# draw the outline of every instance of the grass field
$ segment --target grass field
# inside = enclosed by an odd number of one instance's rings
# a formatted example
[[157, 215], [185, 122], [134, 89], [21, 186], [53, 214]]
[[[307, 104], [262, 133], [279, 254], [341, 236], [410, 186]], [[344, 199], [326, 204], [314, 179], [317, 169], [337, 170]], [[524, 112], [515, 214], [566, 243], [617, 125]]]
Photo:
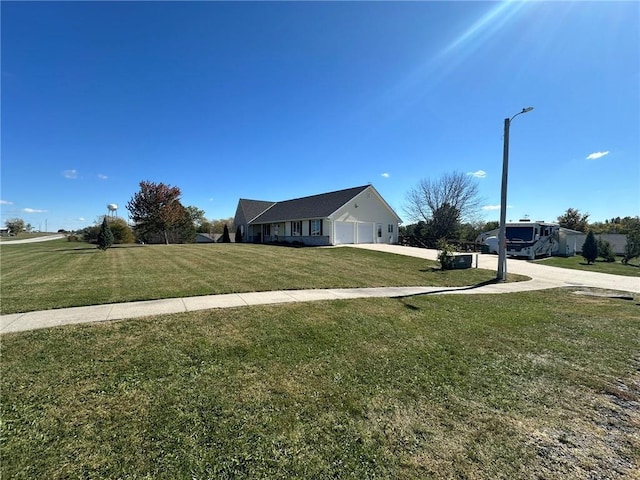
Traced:
[[640, 277], [640, 266], [639, 259], [632, 259], [630, 263], [625, 265], [621, 263], [621, 257], [616, 257], [616, 262], [605, 262], [600, 259], [589, 266], [582, 256], [575, 256], [573, 257], [551, 257], [539, 260], [536, 263], [557, 267], [602, 273], [627, 276]]
[[640, 455], [640, 308], [634, 302], [575, 295], [565, 289], [504, 295], [420, 296], [397, 299], [369, 299], [253, 307], [164, 316], [95, 325], [77, 325], [2, 336], [1, 418], [1, 478], [272, 479], [287, 479], [564, 478], [638, 478]]
[[293, 248], [247, 244], [140, 245], [116, 246], [104, 252], [88, 244], [58, 240], [31, 244], [1, 245], [2, 266], [0, 292], [2, 301], [0, 309], [3, 314], [65, 307], [188, 296], [275, 290], [392, 286], [463, 286], [488, 281], [495, 277], [495, 272], [477, 269], [440, 271], [437, 263], [404, 256], [351, 248]]
[[[77, 325], [2, 336], [0, 395], [0, 478], [272, 479], [575, 478], [640, 478], [640, 307], [633, 301], [576, 295], [565, 289], [504, 295], [417, 296], [400, 299], [360, 299], [215, 310], [88, 325]], [[2, 245], [2, 313], [119, 301], [275, 289], [407, 285], [468, 285], [492, 279], [494, 272], [480, 270], [440, 271], [435, 262], [356, 249], [291, 248], [248, 245], [123, 246], [101, 252], [91, 246], [62, 240], [38, 244]]]

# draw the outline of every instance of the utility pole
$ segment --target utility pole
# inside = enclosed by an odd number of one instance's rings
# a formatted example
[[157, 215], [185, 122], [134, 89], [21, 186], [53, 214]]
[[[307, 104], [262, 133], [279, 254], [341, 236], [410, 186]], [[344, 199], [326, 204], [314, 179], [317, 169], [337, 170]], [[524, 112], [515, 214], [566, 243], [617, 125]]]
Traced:
[[510, 125], [514, 118], [521, 114], [531, 111], [533, 107], [522, 108], [522, 111], [510, 118], [505, 118], [504, 123], [503, 167], [502, 170], [501, 201], [500, 220], [498, 240], [499, 241], [498, 252], [497, 280], [500, 282], [507, 282], [506, 235], [506, 220], [507, 198], [508, 161], [509, 159], [509, 137]]

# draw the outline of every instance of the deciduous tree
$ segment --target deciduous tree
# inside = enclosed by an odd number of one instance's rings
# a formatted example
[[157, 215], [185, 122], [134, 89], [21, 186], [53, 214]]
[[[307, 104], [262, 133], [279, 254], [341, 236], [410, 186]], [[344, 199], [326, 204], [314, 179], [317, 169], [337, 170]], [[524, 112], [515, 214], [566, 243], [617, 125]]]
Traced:
[[171, 226], [170, 230], [168, 230], [167, 237], [174, 243], [190, 243], [194, 241], [196, 233], [196, 231], [191, 214], [187, 209], [180, 204], [177, 208], [177, 219]]
[[16, 234], [20, 233], [25, 230], [25, 221], [19, 218], [10, 218], [12, 219], [7, 219], [5, 222], [5, 226], [9, 229], [11, 233]]
[[557, 221], [560, 226], [569, 229], [584, 232], [586, 232], [589, 226], [588, 222], [589, 214], [587, 213], [582, 214], [578, 209], [568, 208], [564, 214], [557, 217]]
[[477, 182], [472, 176], [459, 172], [446, 174], [436, 180], [424, 179], [420, 181], [418, 185], [408, 192], [404, 209], [408, 216], [416, 222], [425, 221], [429, 237], [436, 241], [440, 238], [456, 238], [461, 221], [473, 221], [479, 210], [480, 200]]
[[205, 211], [194, 206], [187, 206], [186, 209], [196, 230], [199, 231], [198, 229], [203, 223], [207, 222], [205, 216]]
[[165, 243], [169, 243], [168, 230], [184, 221], [185, 208], [179, 202], [181, 192], [178, 187], [143, 180], [140, 184], [140, 191], [133, 196], [126, 206], [137, 230], [141, 233], [143, 237], [149, 234], [159, 233], [163, 235]]

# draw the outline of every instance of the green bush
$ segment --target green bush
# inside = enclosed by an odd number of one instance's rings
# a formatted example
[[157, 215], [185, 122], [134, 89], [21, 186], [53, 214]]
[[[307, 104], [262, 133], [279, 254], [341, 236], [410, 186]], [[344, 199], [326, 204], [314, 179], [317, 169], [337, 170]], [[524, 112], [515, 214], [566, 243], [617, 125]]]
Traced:
[[109, 227], [113, 233], [114, 239], [114, 244], [124, 244], [135, 243], [135, 238], [133, 232], [131, 228], [124, 219], [118, 218], [114, 218], [109, 221]]
[[598, 257], [603, 259], [607, 262], [615, 262], [615, 255], [613, 251], [612, 247], [609, 241], [598, 239], [597, 243]]
[[440, 264], [442, 270], [448, 270], [453, 269], [454, 261], [454, 254], [456, 250], [454, 246], [450, 244], [443, 239], [438, 241], [437, 246], [439, 252], [437, 257]]

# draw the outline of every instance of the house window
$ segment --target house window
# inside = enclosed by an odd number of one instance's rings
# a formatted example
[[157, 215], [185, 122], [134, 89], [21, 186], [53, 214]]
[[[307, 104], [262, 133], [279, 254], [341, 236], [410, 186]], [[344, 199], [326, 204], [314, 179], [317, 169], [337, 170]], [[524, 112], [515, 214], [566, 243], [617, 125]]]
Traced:
[[388, 233], [393, 233], [393, 224], [389, 224], [388, 227]]
[[378, 238], [381, 238], [382, 236], [382, 226], [383, 225], [379, 224], [377, 226], [377, 234]]
[[270, 224], [263, 224], [262, 229], [263, 236], [266, 237], [271, 235]]
[[300, 236], [302, 231], [302, 221], [292, 221], [291, 224], [292, 235], [295, 236]]
[[322, 220], [311, 220], [310, 223], [310, 232], [311, 236], [318, 236], [322, 235]]

